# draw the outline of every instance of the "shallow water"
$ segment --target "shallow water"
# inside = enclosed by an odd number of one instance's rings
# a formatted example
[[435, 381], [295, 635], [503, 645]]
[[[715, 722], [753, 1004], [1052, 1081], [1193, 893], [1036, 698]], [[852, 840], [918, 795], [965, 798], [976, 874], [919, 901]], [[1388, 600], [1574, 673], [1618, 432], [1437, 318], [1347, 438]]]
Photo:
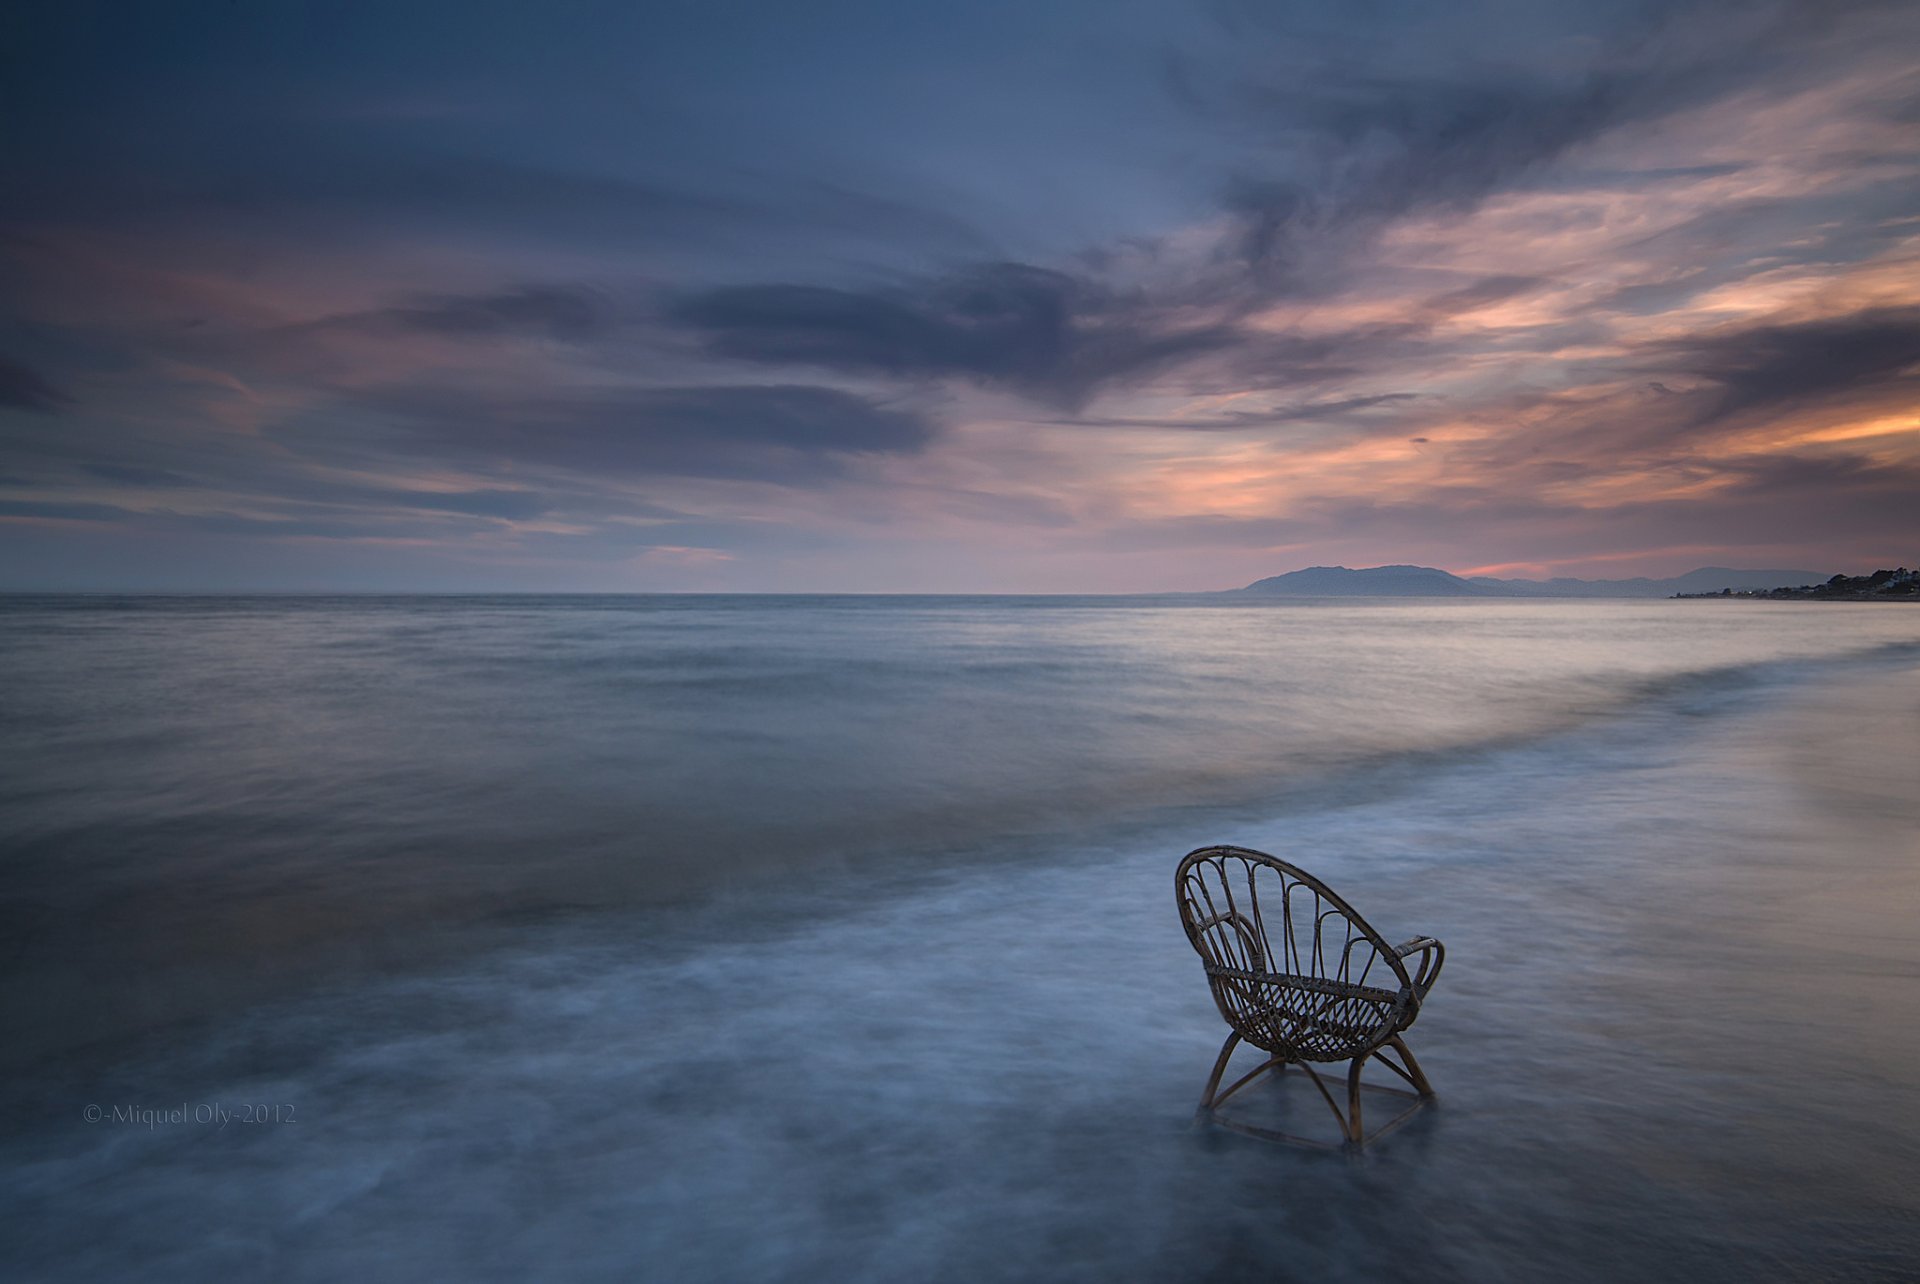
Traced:
[[[875, 1279], [1357, 1278], [1909, 1278], [1919, 1255], [1919, 907], [1920, 612], [1726, 603], [1384, 603], [1239, 607], [1111, 600], [572, 600], [14, 601], [0, 615], [7, 684], [4, 838], [18, 966], [5, 986], [24, 1094], [6, 1148], [7, 1274], [20, 1277]], [[1184, 849], [1217, 840], [1276, 850], [1329, 878], [1393, 940], [1428, 932], [1448, 941], [1448, 969], [1411, 1039], [1442, 1099], [1357, 1162], [1190, 1127], [1191, 1108], [1223, 1031], [1172, 911], [1171, 867]], [[1298, 1082], [1246, 1103], [1305, 1130], [1332, 1124]], [[295, 1122], [199, 1124], [196, 1112], [289, 1105]], [[186, 1122], [115, 1122], [114, 1111], [184, 1109]]]

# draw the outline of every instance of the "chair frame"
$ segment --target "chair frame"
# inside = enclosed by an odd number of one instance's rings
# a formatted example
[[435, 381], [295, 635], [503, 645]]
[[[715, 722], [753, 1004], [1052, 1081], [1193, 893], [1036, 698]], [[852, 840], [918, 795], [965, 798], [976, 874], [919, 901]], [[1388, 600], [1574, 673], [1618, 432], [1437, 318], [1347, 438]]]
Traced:
[[[1176, 869], [1175, 888], [1183, 929], [1203, 961], [1215, 1003], [1230, 1028], [1202, 1095], [1198, 1114], [1236, 1131], [1268, 1139], [1323, 1146], [1329, 1144], [1241, 1122], [1217, 1112], [1226, 1100], [1269, 1072], [1276, 1078], [1295, 1063], [1306, 1073], [1339, 1122], [1344, 1145], [1357, 1149], [1397, 1128], [1436, 1095], [1403, 1037], [1444, 965], [1445, 946], [1433, 937], [1419, 937], [1392, 947], [1344, 900], [1314, 876], [1284, 860], [1252, 849], [1217, 844], [1190, 852]], [[1370, 1136], [1364, 1129], [1362, 1090], [1413, 1102]], [[1238, 1045], [1244, 1041], [1267, 1053], [1267, 1059], [1223, 1090], [1219, 1087]], [[1345, 1111], [1313, 1065], [1348, 1062]], [[1413, 1092], [1362, 1082], [1362, 1069], [1375, 1059], [1412, 1087]], [[1269, 906], [1279, 892], [1281, 932], [1276, 942], [1260, 906], [1264, 881]], [[1367, 983], [1377, 965], [1392, 975], [1393, 987]]]

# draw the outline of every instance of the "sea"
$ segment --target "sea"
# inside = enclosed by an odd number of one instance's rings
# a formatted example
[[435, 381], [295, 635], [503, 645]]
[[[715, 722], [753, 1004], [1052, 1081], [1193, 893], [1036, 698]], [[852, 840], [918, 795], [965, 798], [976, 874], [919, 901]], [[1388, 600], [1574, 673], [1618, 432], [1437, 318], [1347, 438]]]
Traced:
[[[11, 1280], [1175, 1281], [1915, 1280], [1920, 1256], [1920, 608], [1882, 603], [890, 596], [56, 597], [0, 597], [0, 1066], [0, 1278]], [[1447, 967], [1408, 1037], [1438, 1097], [1362, 1152], [1278, 1144], [1211, 1125], [1195, 1108], [1225, 1029], [1176, 916], [1172, 871], [1185, 851], [1217, 842], [1268, 850], [1321, 876], [1389, 939], [1443, 938]], [[1234, 1103], [1304, 1134], [1336, 1125], [1300, 1075], [1248, 1088]]]

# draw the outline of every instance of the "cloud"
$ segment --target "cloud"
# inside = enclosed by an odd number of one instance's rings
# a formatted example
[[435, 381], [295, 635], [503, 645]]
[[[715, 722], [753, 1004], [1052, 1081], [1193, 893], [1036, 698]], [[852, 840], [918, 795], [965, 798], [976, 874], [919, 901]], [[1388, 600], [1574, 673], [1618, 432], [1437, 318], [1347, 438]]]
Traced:
[[132, 511], [119, 506], [80, 502], [0, 499], [0, 518], [21, 518], [89, 522], [111, 522], [125, 520], [137, 515]]
[[1325, 248], [1364, 241], [1392, 219], [1426, 207], [1460, 207], [1476, 201], [1616, 122], [1628, 90], [1623, 81], [1595, 76], [1570, 84], [1468, 84], [1361, 77], [1272, 91], [1261, 100], [1306, 151], [1310, 178], [1241, 175], [1228, 186], [1224, 204], [1241, 226], [1232, 249], [1274, 283], [1298, 289], [1323, 272]]
[[[1158, 291], [1117, 289], [1083, 276], [1016, 263], [996, 263], [867, 291], [788, 283], [738, 286], [685, 295], [668, 309], [668, 320], [695, 334], [709, 354], [735, 360], [913, 380], [956, 379], [1017, 393], [1076, 414], [1101, 394], [1148, 386], [1176, 375], [1195, 393], [1326, 386], [1419, 350], [1434, 328], [1459, 315], [1534, 291], [1545, 283], [1536, 275], [1488, 275], [1407, 304], [1395, 318], [1318, 333], [1287, 333], [1248, 326], [1245, 300], [1203, 281], [1176, 281]], [[1112, 426], [1220, 429], [1326, 417], [1416, 394], [1347, 397], [1220, 417], [1087, 420]]]
[[1727, 330], [1651, 345], [1651, 351], [1672, 355], [1675, 369], [1713, 380], [1720, 388], [1699, 410], [1696, 424], [1714, 424], [1757, 410], [1776, 415], [1815, 404], [1893, 388], [1920, 389], [1920, 307], [1874, 309], [1804, 322]]
[[1345, 417], [1362, 411], [1420, 400], [1420, 393], [1394, 392], [1248, 410], [1235, 410], [1213, 415], [1157, 417], [1104, 417], [1055, 422], [1072, 422], [1088, 427], [1162, 429], [1207, 432], [1243, 431], [1292, 423], [1309, 423]]
[[1406, 216], [1471, 209], [1495, 194], [1527, 186], [1599, 182], [1616, 190], [1652, 179], [1737, 172], [1725, 162], [1641, 166], [1631, 174], [1555, 173], [1553, 168], [1622, 127], [1647, 124], [1764, 84], [1782, 97], [1857, 58], [1859, 45], [1873, 39], [1870, 23], [1848, 31], [1849, 20], [1891, 9], [1873, 0], [1738, 6], [1706, 1], [1667, 6], [1662, 12], [1573, 5], [1527, 14], [1466, 10], [1460, 23], [1430, 24], [1425, 6], [1387, 4], [1359, 29], [1306, 32], [1292, 9], [1224, 4], [1215, 11], [1230, 31], [1238, 74], [1175, 59], [1168, 86], [1202, 121], [1247, 140], [1246, 154], [1221, 194], [1234, 229], [1220, 244], [1220, 255], [1253, 270], [1240, 286], [1255, 294], [1317, 294], [1336, 289], [1385, 228]]
[[614, 320], [604, 296], [586, 288], [550, 285], [527, 285], [493, 293], [461, 295], [430, 295], [388, 307], [323, 319], [313, 326], [379, 330], [395, 328], [450, 338], [483, 338], [504, 335], [528, 335], [576, 342], [605, 332]]
[[243, 246], [270, 243], [285, 252], [300, 242], [330, 248], [398, 240], [435, 246], [453, 238], [527, 243], [661, 263], [680, 270], [693, 260], [722, 270], [742, 256], [804, 259], [823, 244], [923, 253], [979, 255], [992, 244], [964, 220], [912, 195], [895, 196], [807, 176], [743, 175], [726, 167], [689, 175], [686, 164], [656, 176], [610, 172], [582, 161], [531, 162], [436, 147], [392, 132], [371, 140], [364, 129], [274, 116], [237, 130], [222, 112], [220, 148], [202, 147], [203, 127], [151, 134], [137, 155], [113, 146], [93, 164], [62, 153], [50, 164], [17, 166], [0, 207], [0, 226], [196, 236], [217, 228]]
[[386, 453], [493, 468], [529, 463], [583, 474], [700, 476], [794, 483], [838, 472], [854, 457], [918, 453], [936, 434], [933, 423], [914, 411], [885, 405], [839, 389], [799, 385], [743, 385], [585, 390], [545, 395], [464, 388], [397, 387], [377, 390], [349, 403], [346, 422], [338, 412], [322, 413], [274, 429], [275, 438], [299, 451], [324, 456], [341, 451], [348, 460]]
[[489, 488], [457, 490], [434, 490], [398, 487], [356, 486], [297, 480], [280, 493], [312, 503], [378, 509], [409, 509], [520, 522], [539, 517], [553, 510], [554, 502], [542, 493], [523, 489]]
[[22, 409], [43, 413], [55, 413], [74, 399], [55, 387], [36, 372], [13, 360], [0, 355], [0, 408]]
[[671, 318], [700, 335], [711, 352], [724, 357], [771, 364], [805, 365], [843, 372], [925, 378], [955, 377], [1013, 389], [1062, 406], [1077, 407], [1105, 385], [1141, 379], [1183, 359], [1228, 347], [1239, 340], [1230, 327], [1176, 322], [1136, 299], [1118, 296], [1079, 276], [1017, 263], [994, 263], [888, 290], [862, 291], [788, 284], [730, 287], [685, 297], [672, 309]]
[[192, 479], [174, 471], [146, 466], [109, 463], [89, 463], [81, 466], [84, 472], [94, 477], [119, 485], [137, 488], [177, 488], [192, 485]]
[[0, 500], [0, 519], [22, 519], [126, 527], [147, 531], [186, 532], [260, 539], [374, 540], [420, 542], [462, 538], [491, 533], [491, 523], [461, 519], [461, 515], [429, 520], [350, 511], [323, 512], [303, 511], [257, 515], [223, 511], [187, 512], [165, 509], [136, 509], [120, 505]]
[[[559, 34], [574, 48], [502, 79], [498, 23], [475, 25], [466, 77], [407, 65], [403, 50], [288, 70], [221, 25], [185, 47], [204, 67], [128, 45], [127, 70], [75, 51], [34, 83], [46, 120], [0, 199], [0, 269], [20, 316], [15, 346], [72, 388], [0, 361], [4, 424], [10, 528], [119, 524], [125, 549], [150, 552], [171, 531], [235, 551], [312, 539], [384, 539], [498, 564], [738, 555], [743, 583], [778, 587], [781, 559], [814, 557], [820, 585], [861, 586], [864, 565], [980, 561], [965, 583], [1027, 583], [1016, 556], [1115, 585], [1161, 553], [1165, 584], [1212, 581], [1223, 559], [1369, 560], [1468, 565], [1688, 547], [1906, 532], [1917, 317], [1912, 7], [1682, 0], [1677, 5], [1340, 3], [1210, 0], [1127, 29], [1137, 56], [1042, 57], [1050, 73], [985, 94], [975, 70], [1006, 69], [1012, 18], [951, 15], [992, 40], [927, 42], [798, 49], [778, 67], [715, 64], [737, 42], [724, 22], [690, 46], [662, 28], [648, 76], [593, 22]], [[958, 85], [950, 116], [881, 110], [907, 85]], [[1143, 51], [1161, 41], [1195, 52], [1170, 103]], [[313, 89], [375, 110], [314, 112]], [[1079, 40], [1081, 16], [1045, 20]]]
[[1886, 465], [1853, 457], [1783, 455], [1714, 469], [1720, 484], [1706, 494], [1642, 499], [1629, 492], [1604, 505], [1584, 506], [1504, 484], [1457, 483], [1381, 494], [1310, 497], [1296, 502], [1282, 515], [1193, 515], [1120, 521], [1099, 534], [1103, 545], [1136, 550], [1181, 549], [1221, 556], [1287, 547], [1351, 550], [1334, 555], [1364, 563], [1401, 557], [1450, 569], [1492, 562], [1490, 555], [1518, 549], [1542, 563], [1572, 564], [1613, 555], [1650, 554], [1674, 572], [1707, 562], [1811, 550], [1860, 550], [1825, 554], [1862, 560], [1912, 557], [1889, 533], [1911, 529], [1912, 494], [1920, 493], [1920, 465]]

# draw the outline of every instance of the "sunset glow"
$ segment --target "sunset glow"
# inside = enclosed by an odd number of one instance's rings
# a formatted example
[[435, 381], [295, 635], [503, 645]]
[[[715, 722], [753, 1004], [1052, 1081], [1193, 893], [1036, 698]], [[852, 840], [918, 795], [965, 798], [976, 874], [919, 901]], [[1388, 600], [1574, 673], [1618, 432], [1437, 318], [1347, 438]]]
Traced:
[[[579, 21], [460, 13], [457, 45], [428, 17], [299, 20], [206, 7], [164, 46], [50, 8], [22, 25], [16, 99], [27, 108], [0, 236], [0, 587], [35, 588], [1137, 591], [1223, 588], [1310, 562], [1665, 575], [1704, 563], [1869, 569], [1910, 557], [1920, 528], [1920, 24], [1906, 6], [1570, 7], [1524, 21], [1413, 6], [1304, 14], [1144, 3], [1089, 46], [1084, 12], [927, 11], [916, 25], [767, 5], [752, 18], [606, 7]], [[770, 73], [767, 49], [807, 51]]]

